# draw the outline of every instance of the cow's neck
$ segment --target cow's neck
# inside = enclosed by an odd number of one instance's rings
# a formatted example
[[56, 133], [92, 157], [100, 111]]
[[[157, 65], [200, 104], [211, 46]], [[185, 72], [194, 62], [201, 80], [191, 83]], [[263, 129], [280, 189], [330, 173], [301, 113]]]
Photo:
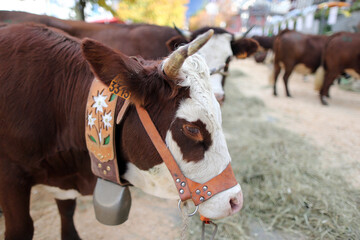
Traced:
[[57, 136], [58, 147], [57, 151], [61, 152], [65, 152], [71, 150], [86, 151], [86, 146], [84, 133], [85, 125], [85, 109], [88, 95], [91, 84], [94, 78], [92, 74], [88, 68], [87, 71], [82, 74], [82, 79], [76, 77], [75, 75], [74, 81], [70, 82], [68, 87], [64, 87], [60, 89], [57, 97], [59, 105], [55, 106], [58, 110], [57, 112], [61, 113], [59, 121], [61, 122], [58, 127]]

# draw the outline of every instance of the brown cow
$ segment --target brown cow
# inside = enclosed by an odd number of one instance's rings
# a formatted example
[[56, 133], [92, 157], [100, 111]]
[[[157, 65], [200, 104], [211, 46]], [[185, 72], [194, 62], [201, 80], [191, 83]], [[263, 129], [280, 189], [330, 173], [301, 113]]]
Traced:
[[83, 22], [83, 21], [64, 20], [44, 15], [38, 15], [24, 12], [12, 11], [0, 11], [0, 22], [11, 23], [19, 23], [30, 22], [41, 23], [51, 27], [55, 27], [64, 31], [71, 35], [82, 39], [86, 37], [92, 38], [101, 42], [111, 47], [121, 51], [130, 56], [140, 55], [143, 59], [157, 59], [165, 57], [170, 53], [166, 45], [166, 41], [173, 37], [178, 35], [177, 31], [169, 27], [147, 24], [133, 24], [129, 25], [125, 24], [108, 25]]
[[323, 105], [328, 105], [327, 101], [325, 100], [325, 96], [329, 96], [329, 89], [332, 84], [337, 77], [345, 72], [355, 77], [355, 78], [359, 78], [360, 72], [360, 33], [341, 32], [333, 35], [329, 38], [325, 46], [323, 57], [323, 65], [325, 72], [325, 74], [322, 86], [320, 90], [320, 100]]
[[326, 42], [327, 36], [313, 35], [304, 34], [291, 30], [283, 30], [276, 38], [274, 44], [274, 52], [275, 56], [274, 61], [274, 81], [273, 92], [274, 96], [277, 96], [276, 86], [277, 78], [279, 74], [282, 66], [285, 70], [283, 78], [285, 86], [287, 96], [291, 97], [288, 87], [288, 80], [290, 75], [294, 69], [303, 73], [309, 74], [310, 73], [315, 73], [315, 72], [321, 64], [321, 59], [323, 48]]
[[[40, 23], [63, 30], [73, 36], [80, 38], [88, 37], [99, 41], [128, 55], [133, 56], [139, 55], [146, 59], [158, 59], [166, 56], [177, 47], [182, 44], [187, 43], [194, 39], [200, 34], [206, 32], [210, 28], [202, 28], [193, 33], [189, 40], [179, 35], [175, 29], [169, 27], [146, 24], [133, 24], [129, 25], [121, 24], [111, 25], [95, 24], [78, 21], [64, 20], [42, 15], [38, 15], [22, 12], [18, 12], [0, 11], [0, 21], [11, 23], [32, 22]], [[216, 37], [213, 37], [206, 48], [202, 48], [201, 52], [204, 55], [210, 69], [217, 69], [225, 64], [228, 57], [235, 55], [251, 55], [256, 51], [258, 46], [256, 41], [245, 39], [235, 39], [234, 35], [220, 28], [212, 28], [215, 32]], [[222, 78], [220, 74], [215, 74], [211, 79], [212, 86], [219, 102], [222, 103], [224, 99], [224, 91], [221, 85]], [[167, 47], [167, 42], [170, 43], [171, 48]]]
[[272, 51], [273, 49], [273, 45], [275, 40], [275, 36], [267, 37], [269, 36], [262, 36], [257, 35], [250, 37], [255, 40], [259, 43], [259, 49], [257, 53], [255, 53], [254, 57], [256, 62], [259, 63], [260, 63], [264, 62], [267, 56], [269, 50]]
[[[62, 32], [42, 25], [22, 24], [15, 24], [0, 28], [0, 204], [3, 210], [6, 228], [5, 240], [19, 239], [23, 240], [32, 239], [34, 229], [29, 210], [30, 192], [33, 185], [43, 184], [67, 190], [75, 190], [83, 194], [92, 194], [96, 177], [91, 173], [89, 152], [86, 145], [85, 127], [91, 128], [94, 123], [105, 125], [104, 118], [100, 120], [93, 119], [85, 110], [91, 83], [97, 79], [107, 86], [116, 77], [121, 78], [121, 84], [131, 92], [131, 104], [120, 125], [114, 124], [115, 131], [116, 151], [121, 178], [144, 191], [157, 196], [178, 199], [179, 195], [171, 175], [145, 132], [135, 108], [134, 104], [143, 106], [147, 110], [160, 134], [184, 175], [193, 181], [204, 183], [216, 176], [227, 167], [231, 160], [221, 125], [221, 109], [212, 92], [209, 80], [209, 70], [202, 56], [195, 53], [211, 37], [211, 31], [182, 47], [163, 60], [151, 61], [132, 58], [90, 39], [81, 41]], [[242, 194], [239, 184], [219, 193], [199, 205], [199, 212], [204, 216], [210, 218], [221, 218], [239, 211], [242, 205]], [[75, 206], [75, 200], [57, 201], [62, 220], [62, 239], [79, 239], [72, 220], [72, 216]], [[98, 92], [96, 102], [91, 104], [98, 112], [103, 112], [102, 106], [107, 105], [114, 98], [102, 96], [102, 92]], [[123, 100], [118, 100], [113, 117], [109, 111], [106, 116], [115, 119]]]

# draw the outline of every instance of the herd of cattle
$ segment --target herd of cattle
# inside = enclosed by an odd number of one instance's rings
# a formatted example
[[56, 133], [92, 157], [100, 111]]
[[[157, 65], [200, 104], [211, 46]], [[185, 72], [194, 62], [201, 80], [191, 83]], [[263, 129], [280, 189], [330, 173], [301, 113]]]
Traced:
[[[232, 34], [221, 28], [211, 28], [215, 30], [215, 35], [210, 41], [200, 52], [205, 58], [210, 69], [215, 72], [211, 77], [212, 89], [221, 105], [225, 99], [224, 86], [229, 64], [231, 57], [242, 58], [254, 55], [256, 62], [263, 62], [268, 50], [272, 50], [274, 55], [274, 85], [273, 94], [277, 96], [276, 84], [281, 68], [285, 70], [283, 77], [287, 96], [291, 96], [288, 87], [288, 79], [293, 70], [308, 74], [315, 73], [318, 69], [320, 74], [317, 78], [316, 88], [319, 92], [321, 103], [327, 105], [325, 97], [329, 97], [329, 88], [337, 77], [345, 73], [349, 74], [356, 78], [359, 78], [360, 67], [359, 62], [360, 57], [359, 48], [360, 44], [359, 33], [340, 32], [331, 36], [303, 34], [292, 30], [284, 30], [274, 37], [255, 36], [247, 38], [238, 34]], [[61, 30], [80, 39], [88, 37], [99, 41], [130, 56], [140, 56], [147, 60], [159, 59], [165, 57], [176, 48], [191, 41], [201, 34], [207, 31], [210, 27], [205, 27], [192, 32], [185, 31], [180, 29], [148, 24], [114, 24], [110, 25], [100, 24], [93, 24], [80, 21], [63, 20], [43, 15], [38, 15], [22, 12], [16, 12], [0, 11], [0, 22], [6, 24], [32, 22], [44, 24]]]
[[[5, 215], [6, 239], [32, 239], [34, 229], [29, 210], [30, 192], [33, 185], [43, 184], [68, 190], [74, 189], [81, 194], [92, 194], [97, 179], [91, 172], [89, 155], [85, 142], [84, 128], [93, 126], [85, 118], [85, 106], [91, 84], [95, 77], [108, 86], [115, 77], [121, 76], [121, 83], [130, 90], [132, 103], [144, 106], [148, 111], [161, 136], [171, 151], [184, 175], [200, 183], [209, 181], [225, 169], [231, 160], [221, 125], [221, 112], [219, 106], [225, 99], [224, 85], [229, 63], [232, 57], [243, 58], [256, 54], [263, 49], [272, 49], [275, 54], [274, 64], [275, 81], [282, 65], [285, 69], [284, 79], [287, 96], [291, 96], [287, 86], [289, 76], [296, 65], [303, 64], [313, 73], [320, 65], [325, 67], [325, 80], [320, 92], [321, 103], [326, 104], [324, 97], [329, 95], [329, 87], [338, 75], [350, 71], [360, 73], [360, 34], [339, 33], [329, 37], [312, 36], [286, 30], [274, 38], [259, 37], [247, 38], [243, 35], [232, 34], [221, 28], [203, 28], [193, 32], [184, 31], [180, 29], [146, 24], [124, 25], [105, 25], [66, 20], [20, 12], [0, 11], [0, 204]], [[151, 194], [162, 197], [178, 198], [169, 172], [144, 131], [135, 109], [132, 105], [123, 121], [116, 128], [116, 151], [121, 176], [133, 185]], [[241, 187], [237, 185], [200, 204], [199, 211], [203, 216], [210, 218], [221, 218], [237, 212], [242, 206]], [[61, 239], [80, 239], [74, 226], [73, 215], [76, 204], [75, 195], [65, 197], [58, 195], [56, 200], [61, 218]], [[97, 97], [100, 111], [106, 106], [105, 98], [100, 91]], [[278, 94], [274, 83], [274, 95]]]
[[291, 30], [284, 30], [276, 36], [272, 37], [254, 36], [259, 43], [263, 50], [255, 55], [255, 59], [258, 63], [264, 61], [268, 50], [273, 50], [274, 58], [273, 94], [277, 96], [276, 82], [282, 67], [285, 71], [283, 78], [287, 97], [291, 96], [288, 87], [289, 76], [294, 70], [306, 75], [307, 74], [316, 73], [315, 89], [319, 91], [320, 100], [322, 104], [327, 105], [325, 97], [329, 97], [329, 88], [337, 77], [346, 73], [360, 80], [360, 33], [340, 32], [330, 36], [320, 35], [314, 35], [304, 34]]

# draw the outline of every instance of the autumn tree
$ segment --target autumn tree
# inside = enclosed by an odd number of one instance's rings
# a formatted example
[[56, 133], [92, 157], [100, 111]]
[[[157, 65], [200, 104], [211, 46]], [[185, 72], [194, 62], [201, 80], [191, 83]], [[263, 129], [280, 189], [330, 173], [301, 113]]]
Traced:
[[75, 0], [75, 4], [74, 8], [76, 16], [76, 18], [81, 20], [85, 21], [85, 8], [87, 4], [87, 3], [96, 4], [101, 7], [110, 12], [111, 12], [114, 17], [118, 17], [118, 16], [115, 10], [113, 10], [111, 6], [106, 3], [106, 0]]
[[147, 23], [161, 25], [165, 25], [172, 26], [173, 23], [180, 27], [183, 27], [185, 22], [185, 13], [187, 9], [186, 5], [190, 0], [156, 0], [158, 1], [150, 0], [124, 0], [119, 3], [117, 11], [118, 14], [122, 20], [129, 20], [136, 23]]

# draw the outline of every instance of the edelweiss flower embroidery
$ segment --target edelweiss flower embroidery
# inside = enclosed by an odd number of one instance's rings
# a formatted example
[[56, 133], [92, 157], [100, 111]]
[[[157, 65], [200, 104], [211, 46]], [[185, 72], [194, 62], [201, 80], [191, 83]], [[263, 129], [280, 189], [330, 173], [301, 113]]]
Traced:
[[87, 118], [88, 122], [88, 125], [91, 129], [94, 125], [96, 120], [97, 119], [92, 117], [92, 113], [91, 113], [89, 114], [88, 115], [88, 120]]
[[103, 96], [102, 93], [97, 94], [99, 95], [93, 97], [93, 98], [95, 102], [92, 106], [93, 107], [96, 109], [96, 113], [101, 112], [103, 112], [103, 106], [104, 108], [108, 107], [108, 106], [105, 101], [105, 100], [107, 97], [108, 96]]
[[110, 122], [112, 119], [111, 112], [107, 113], [105, 113], [102, 117], [102, 121], [104, 125], [105, 129], [106, 128], [112, 127]]

